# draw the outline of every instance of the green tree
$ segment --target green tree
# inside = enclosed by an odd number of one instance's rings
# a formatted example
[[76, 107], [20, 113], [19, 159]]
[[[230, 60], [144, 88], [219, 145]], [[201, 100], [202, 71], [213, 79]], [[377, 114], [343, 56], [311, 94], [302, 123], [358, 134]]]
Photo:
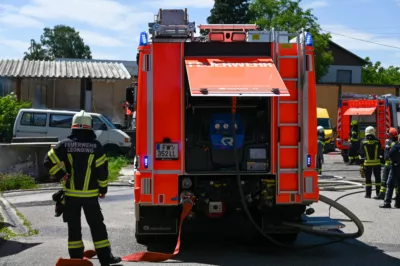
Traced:
[[31, 40], [31, 45], [28, 51], [24, 53], [24, 59], [37, 60], [53, 60], [56, 58], [77, 58], [92, 59], [90, 47], [86, 45], [83, 40], [75, 29], [71, 27], [63, 25], [56, 25], [53, 29], [45, 27], [43, 33], [40, 38], [40, 43], [38, 43], [34, 40]]
[[210, 16], [207, 19], [207, 23], [212, 24], [244, 24], [248, 23], [252, 18], [249, 8], [249, 0], [215, 0], [214, 5], [210, 12], [211, 12]]
[[303, 29], [305, 29], [312, 34], [314, 43], [315, 65], [316, 79], [318, 80], [327, 73], [329, 65], [333, 63], [333, 57], [331, 51], [328, 50], [329, 45], [329, 41], [331, 38], [330, 34], [322, 33], [320, 26], [317, 22], [317, 18], [313, 15], [311, 9], [304, 10], [300, 5], [302, 0], [254, 0], [250, 5], [250, 11], [253, 17], [253, 22], [263, 29], [269, 29], [273, 28], [280, 31], [286, 31], [293, 33]]
[[368, 63], [363, 66], [362, 73], [362, 84], [371, 84], [394, 85], [400, 85], [400, 68], [398, 67], [390, 66], [386, 68], [382, 66], [380, 61], [373, 63], [372, 62], [369, 57], [366, 57], [365, 60]]
[[12, 138], [13, 134], [13, 128], [15, 120], [20, 109], [25, 108], [31, 108], [31, 102], [22, 101], [18, 101], [17, 97], [14, 92], [10, 94], [0, 98], [0, 137], [2, 141], [10, 142]]

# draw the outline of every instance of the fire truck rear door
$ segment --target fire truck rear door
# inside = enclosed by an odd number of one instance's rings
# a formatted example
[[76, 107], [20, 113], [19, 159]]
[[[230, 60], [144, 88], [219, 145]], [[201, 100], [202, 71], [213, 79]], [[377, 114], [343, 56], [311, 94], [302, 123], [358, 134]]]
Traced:
[[186, 57], [185, 61], [191, 95], [194, 96], [224, 96], [228, 97], [237, 96], [267, 97], [278, 96], [291, 96], [274, 63], [271, 58], [256, 58], [252, 57], [246, 58], [241, 57], [237, 58], [196, 57]]
[[369, 107], [367, 108], [350, 108], [343, 114], [346, 115], [372, 115], [376, 109], [376, 107]]

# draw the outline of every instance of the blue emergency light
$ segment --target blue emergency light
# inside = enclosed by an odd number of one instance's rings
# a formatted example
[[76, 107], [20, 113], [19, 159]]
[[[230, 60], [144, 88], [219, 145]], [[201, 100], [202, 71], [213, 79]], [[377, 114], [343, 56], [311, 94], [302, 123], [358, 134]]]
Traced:
[[307, 31], [305, 38], [305, 42], [306, 46], [313, 46], [313, 42], [312, 35], [308, 32]]
[[147, 33], [143, 31], [143, 32], [140, 33], [139, 47], [140, 46], [144, 46], [148, 45], [148, 37]]
[[145, 156], [144, 159], [144, 168], [148, 168], [148, 156]]
[[309, 154], [307, 157], [307, 167], [310, 167], [311, 165], [311, 157]]

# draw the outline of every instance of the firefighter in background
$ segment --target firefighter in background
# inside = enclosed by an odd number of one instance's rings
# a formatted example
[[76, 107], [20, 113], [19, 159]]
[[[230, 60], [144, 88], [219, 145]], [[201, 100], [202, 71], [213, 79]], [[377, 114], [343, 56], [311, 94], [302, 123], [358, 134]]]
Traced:
[[317, 162], [317, 166], [318, 174], [321, 175], [322, 173], [323, 155], [324, 146], [323, 143], [323, 139], [321, 142], [321, 139], [319, 135], [319, 128], [317, 128], [318, 136], [317, 142], [318, 146]]
[[392, 147], [397, 143], [398, 137], [398, 133], [396, 129], [392, 127], [391, 127], [388, 132], [388, 137], [385, 141], [384, 157], [385, 163], [382, 174], [382, 180], [381, 184], [382, 184], [379, 195], [373, 198], [383, 200], [385, 197], [386, 192], [387, 188], [387, 182], [391, 173], [391, 161], [389, 157], [389, 153]]
[[[84, 255], [84, 245], [82, 240], [81, 225], [81, 209], [83, 208], [87, 222], [90, 228], [94, 244], [100, 264], [103, 266], [119, 263], [121, 258], [112, 256], [110, 245], [104, 220], [99, 203], [98, 198], [104, 198], [108, 188], [108, 162], [102, 146], [96, 139], [96, 135], [92, 129], [92, 117], [83, 110], [74, 115], [72, 122], [72, 131], [70, 136], [60, 142], [46, 154], [44, 161], [44, 166], [48, 169], [50, 174], [59, 180], [63, 179], [65, 182], [65, 203], [63, 219], [68, 225], [68, 250], [71, 258], [82, 259]], [[59, 167], [62, 162], [65, 167], [65, 171]]]
[[[391, 208], [391, 204], [393, 193], [394, 188], [399, 186], [400, 184], [400, 142], [399, 144], [400, 139], [400, 138], [399, 138], [397, 143], [393, 145], [391, 149], [390, 148], [389, 156], [391, 163], [391, 173], [387, 182], [387, 189], [384, 201], [384, 204], [379, 206], [381, 208]], [[398, 193], [396, 195], [394, 208], [400, 208], [400, 197]]]
[[360, 157], [363, 161], [364, 168], [366, 181], [366, 191], [365, 198], [371, 198], [372, 190], [372, 173], [375, 179], [376, 195], [378, 196], [380, 191], [381, 179], [381, 171], [380, 154], [381, 146], [380, 141], [376, 138], [375, 134], [375, 130], [372, 126], [368, 126], [365, 130], [365, 138], [361, 142], [359, 153]]
[[349, 157], [349, 165], [355, 164], [357, 160], [358, 156], [358, 151], [360, 146], [360, 142], [358, 134], [358, 123], [356, 120], [352, 120], [351, 123], [350, 138]]
[[317, 128], [317, 132], [318, 140], [321, 142], [322, 146], [322, 163], [324, 163], [324, 157], [323, 155], [325, 147], [325, 135], [324, 128], [322, 126], [318, 126]]

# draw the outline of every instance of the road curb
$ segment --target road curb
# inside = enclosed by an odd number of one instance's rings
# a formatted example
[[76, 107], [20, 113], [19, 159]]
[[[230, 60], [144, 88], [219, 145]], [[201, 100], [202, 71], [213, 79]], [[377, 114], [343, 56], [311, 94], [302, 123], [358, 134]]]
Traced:
[[0, 204], [2, 208], [0, 210], [2, 217], [3, 215], [4, 223], [9, 223], [11, 226], [7, 228], [16, 234], [23, 234], [28, 233], [28, 229], [24, 226], [24, 221], [22, 221], [18, 215], [16, 210], [7, 200], [7, 199], [0, 194]]

